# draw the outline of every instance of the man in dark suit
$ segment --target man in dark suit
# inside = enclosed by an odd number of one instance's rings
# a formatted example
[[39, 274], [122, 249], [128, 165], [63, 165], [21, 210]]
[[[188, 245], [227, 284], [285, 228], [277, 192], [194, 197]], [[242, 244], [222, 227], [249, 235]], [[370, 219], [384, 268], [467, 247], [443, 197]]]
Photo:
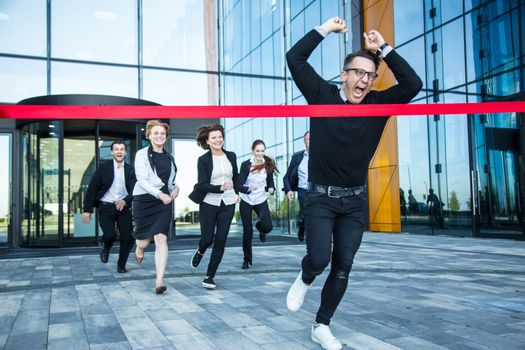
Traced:
[[298, 237], [300, 241], [304, 241], [304, 233], [305, 231], [303, 214], [306, 200], [306, 194], [308, 187], [308, 165], [310, 137], [310, 133], [308, 130], [304, 135], [305, 150], [295, 153], [292, 157], [286, 173], [284, 176], [283, 181], [284, 191], [289, 201], [293, 200], [293, 192], [297, 191], [300, 209], [297, 217]]
[[107, 263], [110, 251], [116, 238], [116, 227], [118, 227], [120, 238], [119, 258], [117, 265], [117, 273], [126, 273], [126, 263], [134, 242], [132, 234], [133, 230], [131, 205], [133, 188], [136, 181], [134, 169], [124, 162], [126, 154], [126, 146], [121, 139], [111, 143], [111, 153], [114, 160], [100, 164], [89, 184], [84, 203], [84, 212], [81, 219], [85, 223], [90, 223], [93, 207], [97, 207], [100, 226], [103, 232], [103, 248], [100, 254], [100, 258], [103, 263]]

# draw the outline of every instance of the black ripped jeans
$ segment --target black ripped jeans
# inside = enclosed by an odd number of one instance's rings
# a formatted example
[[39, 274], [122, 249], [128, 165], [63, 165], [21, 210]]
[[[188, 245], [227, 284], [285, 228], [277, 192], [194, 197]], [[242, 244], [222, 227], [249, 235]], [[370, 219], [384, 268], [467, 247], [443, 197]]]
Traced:
[[302, 278], [305, 283], [312, 283], [317, 276], [321, 274], [331, 261], [331, 269], [323, 288], [321, 296], [321, 304], [317, 313], [316, 322], [329, 325], [330, 321], [347, 289], [349, 275], [353, 262], [354, 257], [361, 243], [363, 233], [368, 221], [368, 198], [366, 192], [345, 198], [331, 198], [324, 194], [308, 191], [307, 196], [307, 201], [305, 209], [306, 238], [307, 254], [302, 261]]

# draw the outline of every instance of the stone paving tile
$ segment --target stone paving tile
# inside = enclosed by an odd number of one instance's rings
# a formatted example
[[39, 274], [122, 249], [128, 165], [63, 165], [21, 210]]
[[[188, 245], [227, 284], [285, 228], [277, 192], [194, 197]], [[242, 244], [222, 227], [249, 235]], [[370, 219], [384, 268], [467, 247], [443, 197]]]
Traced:
[[130, 342], [124, 341], [123, 342], [111, 343], [98, 344], [94, 344], [90, 345], [90, 350], [131, 350], [133, 349], [129, 343]]
[[[326, 272], [311, 286], [301, 311], [292, 314], [286, 309], [285, 296], [299, 269], [305, 245], [266, 246], [257, 244], [254, 248], [254, 265], [248, 270], [241, 270], [242, 251], [240, 247], [228, 247], [216, 277], [217, 289], [212, 291], [202, 289], [201, 284], [209, 253], [196, 271], [191, 268], [189, 262], [194, 250], [170, 251], [166, 282], [169, 290], [160, 296], [154, 294], [154, 257], [149, 250], [142, 265], [128, 264], [129, 274], [116, 274], [116, 252], [110, 255], [110, 263], [101, 265], [98, 255], [0, 260], [0, 348], [9, 349], [88, 349], [320, 349], [310, 338], [310, 328], [315, 317]], [[353, 267], [348, 289], [331, 323], [332, 332], [350, 349], [525, 349], [525, 242], [431, 236], [366, 234]]]
[[28, 349], [47, 349], [48, 344], [47, 341], [47, 330], [44, 332], [30, 332], [19, 334], [10, 334], [4, 347], [4, 349], [9, 350]]
[[197, 333], [184, 334], [180, 334], [167, 337], [173, 345], [175, 349], [180, 350], [193, 350], [197, 349], [202, 350], [215, 350], [220, 348], [211, 342], [207, 339], [200, 333], [196, 332]]
[[79, 337], [75, 338], [67, 338], [49, 339], [47, 350], [69, 350], [73, 349], [78, 350], [89, 350], [90, 348], [86, 337]]

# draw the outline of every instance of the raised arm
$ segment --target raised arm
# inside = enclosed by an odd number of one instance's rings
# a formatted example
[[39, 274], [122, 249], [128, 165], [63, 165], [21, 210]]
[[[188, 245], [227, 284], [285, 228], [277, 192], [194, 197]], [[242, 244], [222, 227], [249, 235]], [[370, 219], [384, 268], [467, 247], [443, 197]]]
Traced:
[[421, 89], [423, 84], [420, 78], [412, 68], [390, 45], [380, 49], [385, 43], [383, 36], [376, 30], [371, 30], [368, 32], [363, 33], [365, 39], [365, 43], [368, 49], [377, 50], [381, 50], [385, 62], [393, 73], [396, 80], [397, 84], [385, 90], [378, 92], [376, 96], [378, 100], [373, 102], [382, 103], [408, 103], [418, 94]]

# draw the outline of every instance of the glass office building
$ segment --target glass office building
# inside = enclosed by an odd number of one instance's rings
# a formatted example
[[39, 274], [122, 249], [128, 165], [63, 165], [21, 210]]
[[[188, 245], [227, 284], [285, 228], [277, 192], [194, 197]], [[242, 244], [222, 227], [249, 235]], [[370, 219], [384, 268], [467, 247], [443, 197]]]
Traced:
[[[291, 80], [284, 59], [285, 52], [310, 29], [335, 15], [346, 18], [350, 31], [344, 35], [329, 35], [309, 60], [322, 76], [338, 85], [343, 56], [361, 47], [361, 31], [374, 24], [421, 76], [425, 87], [412, 103], [438, 103], [524, 100], [525, 5], [523, 0], [396, 0], [392, 1], [294, 0], [183, 0], [38, 0], [26, 1], [8, 0], [0, 2], [0, 104], [12, 104], [34, 96], [69, 94], [100, 94], [142, 99], [165, 105], [254, 105], [302, 104], [306, 103]], [[395, 126], [396, 159], [391, 165], [394, 181], [382, 193], [389, 198], [390, 220], [400, 222], [400, 231], [452, 233], [465, 231], [467, 235], [524, 238], [525, 187], [522, 138], [525, 123], [522, 113], [398, 117]], [[98, 239], [93, 229], [83, 230], [75, 223], [81, 210], [82, 191], [99, 161], [107, 158], [108, 141], [123, 137], [129, 146], [128, 161], [144, 143], [142, 132], [144, 121], [118, 120], [27, 122], [0, 120], [0, 193], [7, 194], [0, 197], [0, 244], [20, 246], [91, 244]], [[226, 128], [226, 147], [238, 154], [239, 163], [249, 157], [251, 142], [258, 138], [265, 140], [268, 154], [276, 159], [280, 174], [276, 179], [277, 190], [292, 154], [304, 148], [302, 137], [308, 126], [308, 118], [257, 118], [221, 120]], [[193, 140], [195, 127], [204, 121], [171, 120], [170, 148], [178, 158], [192, 153], [179, 174], [192, 186], [195, 176], [196, 145]], [[286, 201], [281, 190], [269, 199], [276, 227], [294, 235], [296, 203]], [[179, 220], [194, 222], [195, 207], [189, 202], [179, 202], [175, 213]], [[442, 204], [441, 216], [429, 217], [430, 188]], [[379, 187], [372, 176], [368, 186]]]

